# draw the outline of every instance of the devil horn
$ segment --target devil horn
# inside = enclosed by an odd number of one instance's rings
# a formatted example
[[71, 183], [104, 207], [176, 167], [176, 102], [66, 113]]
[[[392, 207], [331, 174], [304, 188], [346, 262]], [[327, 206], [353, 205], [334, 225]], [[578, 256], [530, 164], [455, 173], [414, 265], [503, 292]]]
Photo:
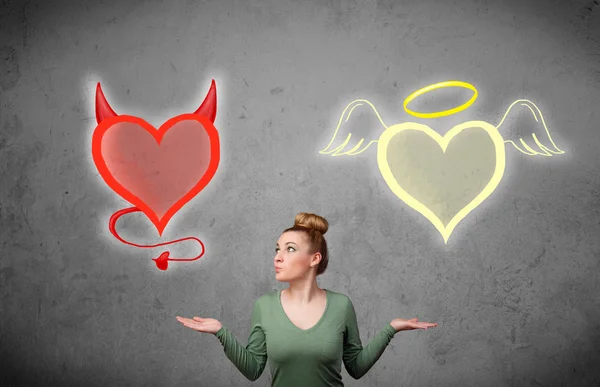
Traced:
[[99, 81], [97, 85], [96, 96], [96, 101], [95, 105], [96, 111], [96, 118], [98, 125], [105, 119], [109, 117], [116, 116], [117, 115], [110, 106], [107, 101], [102, 91]]
[[213, 79], [209, 90], [204, 100], [200, 106], [194, 113], [200, 115], [207, 117], [213, 124], [216, 116], [217, 103], [216, 92], [216, 85], [214, 79]]

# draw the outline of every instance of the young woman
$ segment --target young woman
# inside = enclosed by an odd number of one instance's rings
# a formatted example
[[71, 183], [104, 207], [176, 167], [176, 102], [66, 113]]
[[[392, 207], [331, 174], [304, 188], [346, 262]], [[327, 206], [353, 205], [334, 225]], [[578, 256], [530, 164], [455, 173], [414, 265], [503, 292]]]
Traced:
[[316, 277], [324, 272], [328, 264], [327, 244], [323, 236], [328, 229], [328, 222], [316, 214], [300, 213], [296, 216], [294, 226], [284, 230], [277, 244], [274, 262], [277, 281], [288, 282], [290, 286], [286, 289], [265, 294], [255, 302], [252, 314], [250, 335], [246, 347], [239, 343], [230, 331], [216, 319], [195, 317], [190, 319], [177, 316], [177, 320], [185, 326], [200, 332], [212, 333], [220, 340], [226, 355], [247, 379], [254, 381], [260, 377], [268, 360], [272, 378], [272, 387], [312, 387], [343, 386], [341, 375], [341, 365], [342, 359], [349, 375], [356, 379], [361, 378], [378, 360], [397, 331], [436, 327], [436, 323], [420, 322], [415, 318], [408, 320], [397, 318], [384, 326], [366, 347], [362, 346], [354, 307], [348, 296], [328, 289], [322, 289], [317, 286]]

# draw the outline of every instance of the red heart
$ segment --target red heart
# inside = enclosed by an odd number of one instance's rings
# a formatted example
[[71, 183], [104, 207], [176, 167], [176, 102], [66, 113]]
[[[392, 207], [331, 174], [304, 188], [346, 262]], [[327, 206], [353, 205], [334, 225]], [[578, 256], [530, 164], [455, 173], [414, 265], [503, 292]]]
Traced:
[[220, 149], [218, 132], [211, 121], [203, 115], [195, 114], [183, 114], [167, 120], [158, 130], [141, 118], [124, 115], [107, 117], [100, 122], [93, 133], [92, 148], [93, 159], [100, 174], [108, 185], [119, 195], [137, 207], [148, 216], [161, 235], [172, 216], [204, 188], [214, 176], [220, 160]]

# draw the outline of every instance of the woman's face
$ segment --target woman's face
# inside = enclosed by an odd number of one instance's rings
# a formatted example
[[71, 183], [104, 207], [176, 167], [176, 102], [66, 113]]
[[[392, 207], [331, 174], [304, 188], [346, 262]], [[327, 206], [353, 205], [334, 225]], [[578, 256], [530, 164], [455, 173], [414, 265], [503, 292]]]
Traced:
[[316, 254], [309, 254], [309, 245], [303, 232], [294, 231], [290, 231], [282, 234], [277, 243], [276, 248], [276, 254], [274, 259], [274, 263], [276, 275], [276, 279], [281, 282], [287, 282], [307, 276], [311, 269], [311, 259]]

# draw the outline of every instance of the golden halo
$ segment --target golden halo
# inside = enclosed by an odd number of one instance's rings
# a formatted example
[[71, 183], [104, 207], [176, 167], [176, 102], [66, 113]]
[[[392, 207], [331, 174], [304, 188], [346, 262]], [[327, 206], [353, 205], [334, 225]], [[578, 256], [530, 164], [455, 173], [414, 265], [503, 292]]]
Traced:
[[[422, 118], [435, 118], [454, 114], [466, 109], [474, 103], [477, 98], [478, 93], [476, 88], [471, 84], [462, 81], [458, 81], [446, 81], [433, 84], [417, 90], [408, 96], [404, 101], [403, 106], [406, 112], [414, 116]], [[465, 103], [464, 104], [449, 110], [426, 113], [416, 112], [407, 108], [407, 105], [417, 97], [434, 90], [448, 87], [462, 87], [473, 91], [473, 95], [470, 100]]]

